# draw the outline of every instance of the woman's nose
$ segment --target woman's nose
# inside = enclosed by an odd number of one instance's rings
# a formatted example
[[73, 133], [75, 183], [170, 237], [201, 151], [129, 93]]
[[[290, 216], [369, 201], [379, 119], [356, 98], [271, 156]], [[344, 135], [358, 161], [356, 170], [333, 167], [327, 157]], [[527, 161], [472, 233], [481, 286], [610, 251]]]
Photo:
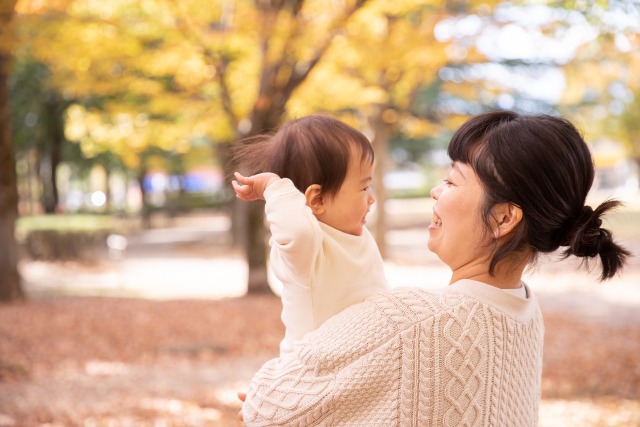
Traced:
[[435, 200], [437, 200], [438, 199], [441, 192], [441, 186], [439, 185], [437, 186], [432, 188], [430, 192], [430, 196]]

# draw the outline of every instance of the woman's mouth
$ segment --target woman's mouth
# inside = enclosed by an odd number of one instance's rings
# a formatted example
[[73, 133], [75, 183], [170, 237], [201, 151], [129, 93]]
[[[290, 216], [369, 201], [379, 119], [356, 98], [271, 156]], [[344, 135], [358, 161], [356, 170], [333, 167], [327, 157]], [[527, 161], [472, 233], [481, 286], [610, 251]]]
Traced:
[[437, 214], [433, 213], [431, 223], [431, 225], [438, 227], [441, 227], [442, 225], [442, 221], [440, 217]]

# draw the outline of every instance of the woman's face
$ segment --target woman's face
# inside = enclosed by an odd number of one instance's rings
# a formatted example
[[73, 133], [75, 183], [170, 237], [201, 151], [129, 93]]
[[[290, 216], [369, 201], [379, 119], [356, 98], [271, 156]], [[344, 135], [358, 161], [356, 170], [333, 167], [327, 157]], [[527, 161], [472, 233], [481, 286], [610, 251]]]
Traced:
[[467, 268], [471, 268], [487, 262], [488, 258], [486, 243], [487, 236], [484, 231], [485, 227], [481, 217], [481, 209], [484, 196], [484, 191], [474, 171], [469, 165], [454, 161], [445, 180], [439, 185], [431, 190], [431, 197], [436, 201], [431, 224], [429, 226], [429, 236], [428, 247], [433, 252], [454, 271]]

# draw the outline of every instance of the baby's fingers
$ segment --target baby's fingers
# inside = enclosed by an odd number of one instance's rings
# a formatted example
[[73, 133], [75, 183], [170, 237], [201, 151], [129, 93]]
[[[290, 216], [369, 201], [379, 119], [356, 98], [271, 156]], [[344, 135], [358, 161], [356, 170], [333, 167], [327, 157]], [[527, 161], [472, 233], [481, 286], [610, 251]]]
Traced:
[[[238, 397], [240, 401], [245, 402], [246, 398], [246, 393], [244, 392], [237, 392], [237, 397]], [[238, 414], [239, 419], [243, 422], [243, 418], [242, 409], [241, 409]]]
[[238, 172], [234, 172], [234, 176], [235, 176], [238, 183], [243, 184], [249, 184], [253, 183], [253, 177], [246, 177], [241, 174]]
[[242, 185], [237, 182], [238, 181], [233, 180], [231, 184], [235, 192], [237, 197], [243, 200], [252, 200], [253, 198], [253, 194], [252, 196], [253, 191], [250, 185]]

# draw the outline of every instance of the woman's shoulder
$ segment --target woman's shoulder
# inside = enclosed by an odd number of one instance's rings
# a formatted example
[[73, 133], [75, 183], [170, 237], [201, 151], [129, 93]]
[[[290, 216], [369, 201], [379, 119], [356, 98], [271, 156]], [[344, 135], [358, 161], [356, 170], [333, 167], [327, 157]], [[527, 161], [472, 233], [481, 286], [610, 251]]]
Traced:
[[446, 287], [444, 284], [442, 288], [438, 288], [430, 287], [429, 289], [417, 287], [394, 287], [384, 291], [372, 295], [369, 299], [383, 299], [388, 298], [409, 299], [413, 298], [426, 299], [432, 298], [442, 294]]
[[425, 308], [437, 302], [443, 295], [445, 288], [439, 289], [432, 289], [428, 290], [419, 288], [414, 288], [400, 287], [376, 293], [367, 299], [385, 312], [390, 312], [397, 310], [404, 312], [413, 312], [418, 313], [423, 312]]
[[446, 293], [446, 288], [438, 289], [404, 288], [395, 288], [390, 290], [377, 293], [368, 298], [367, 302], [373, 305], [383, 318], [394, 323], [399, 330], [403, 329], [419, 322], [427, 318], [441, 315], [443, 310], [443, 299]]
[[[463, 281], [438, 289], [402, 288], [396, 288], [386, 292], [377, 293], [370, 297], [367, 301], [376, 306], [378, 311], [386, 318], [393, 320], [400, 328], [431, 318], [443, 318], [454, 316], [473, 311], [475, 307], [484, 307], [496, 314], [500, 313], [524, 322], [529, 321], [538, 311], [537, 300], [532, 296], [527, 299], [518, 298], [494, 287], [473, 281]], [[459, 310], [462, 306], [465, 310]]]

